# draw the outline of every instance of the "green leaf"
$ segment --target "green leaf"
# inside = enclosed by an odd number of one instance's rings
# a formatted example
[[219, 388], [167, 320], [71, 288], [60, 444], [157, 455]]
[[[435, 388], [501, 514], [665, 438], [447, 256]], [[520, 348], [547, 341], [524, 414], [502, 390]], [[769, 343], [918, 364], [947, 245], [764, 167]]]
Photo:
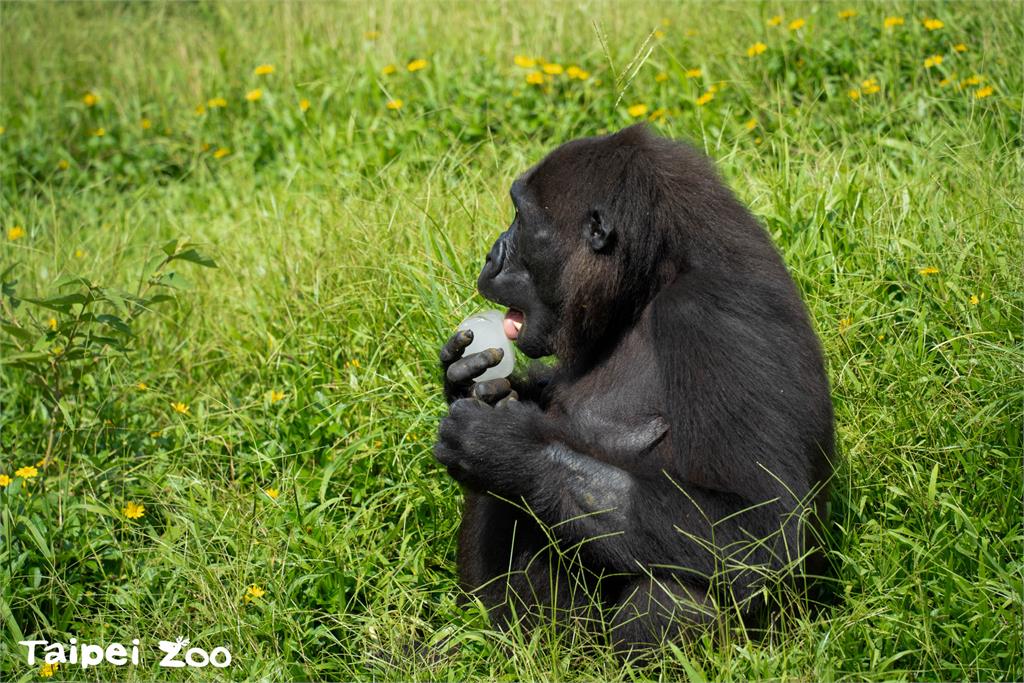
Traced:
[[939, 464], [937, 461], [932, 469], [927, 492], [927, 500], [931, 503], [935, 501], [937, 490], [937, 480], [939, 469]]
[[184, 290], [191, 289], [192, 285], [189, 281], [179, 274], [175, 272], [167, 272], [159, 275], [154, 282], [155, 285], [170, 287], [176, 289]]
[[162, 246], [162, 249], [167, 256], [173, 257], [179, 248], [179, 244], [181, 244], [183, 240], [177, 238], [173, 240], [168, 242]]
[[23, 328], [4, 322], [0, 322], [0, 328], [9, 334], [23, 341], [31, 343], [35, 341], [37, 334], [27, 329]]
[[190, 249], [174, 255], [172, 258], [179, 259], [195, 263], [204, 267], [213, 268], [217, 267], [216, 263], [210, 258], [202, 254], [195, 249]]

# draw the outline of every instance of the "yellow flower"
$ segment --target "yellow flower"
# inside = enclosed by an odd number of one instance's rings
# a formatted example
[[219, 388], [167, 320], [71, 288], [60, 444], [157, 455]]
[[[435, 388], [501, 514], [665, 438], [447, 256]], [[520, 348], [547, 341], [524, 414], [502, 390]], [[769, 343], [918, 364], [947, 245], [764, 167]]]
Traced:
[[966, 86], [970, 86], [979, 85], [983, 80], [982, 76], [975, 74], [965, 79], [960, 83], [961, 87]]
[[257, 101], [261, 99], [263, 94], [261, 89], [253, 89], [248, 92], [245, 96], [245, 100], [252, 102]]
[[189, 406], [181, 402], [175, 402], [170, 405], [174, 411], [180, 414], [187, 414], [189, 411]]
[[935, 66], [941, 65], [943, 61], [943, 55], [934, 55], [927, 58], [924, 62], [924, 68], [931, 68]]
[[220, 147], [214, 152], [213, 157], [216, 159], [221, 159], [227, 156], [231, 153], [230, 148]]
[[270, 64], [261, 64], [254, 69], [254, 74], [258, 76], [267, 75], [273, 74], [275, 70], [274, 66]]
[[667, 27], [671, 25], [671, 20], [668, 18], [661, 18], [660, 22], [662, 26], [663, 26]]
[[715, 96], [713, 91], [706, 92], [696, 99], [696, 104], [699, 106], [703, 106], [714, 99]]
[[105, 129], [101, 127], [94, 130], [93, 135], [97, 137], [103, 137], [105, 134]]
[[7, 231], [7, 239], [10, 241], [14, 241], [19, 239], [25, 236], [26, 232], [24, 228], [20, 226], [11, 226]]
[[657, 74], [656, 73], [655, 80], [657, 82], [664, 82], [668, 80], [668, 76], [665, 72], [661, 72]]
[[128, 502], [126, 506], [123, 508], [122, 513], [129, 519], [138, 519], [144, 516], [145, 512], [145, 507], [143, 505], [132, 502]]
[[380, 37], [380, 33], [374, 30], [370, 30], [363, 33], [365, 39], [370, 40], [375, 40]]
[[974, 95], [975, 99], [983, 99], [990, 96], [994, 93], [994, 88], [990, 86], [986, 86], [975, 91]]
[[415, 72], [426, 68], [428, 64], [427, 60], [423, 59], [417, 59], [409, 62], [406, 69], [410, 72]]
[[15, 471], [15, 476], [25, 479], [30, 479], [34, 478], [38, 475], [38, 471], [36, 467], [32, 466], [26, 466], [22, 467]]
[[307, 99], [300, 99], [299, 105], [300, 111], [305, 112], [310, 108], [310, 101]]
[[531, 57], [523, 55], [516, 55], [513, 60], [516, 66], [523, 68], [534, 68], [536, 65], [536, 60]]
[[939, 273], [941, 271], [936, 267], [930, 266], [922, 268], [918, 271], [920, 275], [926, 276]]
[[271, 402], [277, 402], [285, 398], [285, 392], [276, 390], [271, 390], [269, 393], [269, 398]]
[[877, 79], [873, 78], [865, 80], [861, 83], [862, 91], [864, 95], [869, 95], [874, 94], [880, 92], [881, 89], [877, 82]]
[[806, 25], [806, 20], [802, 18], [798, 18], [789, 23], [788, 28], [790, 31], [794, 31], [798, 30]]
[[269, 498], [274, 500], [278, 499], [279, 495], [279, 490], [275, 488], [268, 488], [263, 491]]
[[402, 108], [404, 102], [400, 99], [392, 99], [386, 102], [386, 108], [393, 111], [396, 111]]
[[397, 67], [393, 64], [388, 64], [383, 67], [381, 71], [383, 75], [389, 75], [393, 74], [397, 71]]
[[664, 31], [659, 30], [655, 30], [653, 34], [655, 38], [659, 40], [664, 39], [665, 35]]
[[136, 386], [136, 388], [140, 391], [145, 391], [149, 389], [148, 385], [144, 382], [138, 382]]
[[560, 64], [554, 63], [547, 63], [542, 66], [543, 73], [550, 75], [558, 75], [563, 73], [564, 69]]
[[156, 438], [161, 436], [161, 430], [157, 430], [155, 431], [150, 432], [149, 436], [153, 438]]
[[846, 332], [852, 324], [852, 318], [847, 317], [840, 320], [838, 326], [840, 334], [842, 334]]
[[152, 123], [150, 119], [146, 118], [142, 118], [140, 121], [140, 125], [143, 130], [147, 130], [152, 127]]
[[42, 677], [52, 677], [58, 668], [60, 663], [48, 663], [43, 665], [40, 669], [39, 674]]
[[859, 89], [850, 89], [847, 94], [851, 99], [855, 101], [859, 99], [861, 95]]
[[201, 116], [206, 113], [206, 107], [202, 104], [200, 104], [196, 106], [194, 111], [197, 116]]
[[62, 159], [57, 162], [57, 166], [58, 170], [64, 171], [69, 168], [70, 164], [66, 159]]
[[948, 86], [952, 81], [952, 77], [946, 77], [939, 81], [939, 85], [943, 87]]
[[543, 74], [537, 71], [533, 71], [526, 75], [526, 80], [528, 84], [535, 85], [541, 85], [544, 81]]
[[83, 96], [82, 101], [86, 106], [91, 107], [96, 105], [99, 100], [98, 96], [91, 92], [88, 92]]
[[923, 24], [926, 29], [932, 31], [940, 29], [944, 27], [944, 22], [938, 19], [932, 18], [927, 19], [923, 20]]
[[360, 368], [360, 361], [357, 359], [352, 359], [351, 361], [351, 365], [356, 368]]
[[779, 26], [782, 22], [782, 15], [776, 15], [767, 20], [767, 25], [772, 26]]
[[758, 122], [756, 118], [750, 118], [744, 125], [747, 131], [752, 131], [758, 126]]
[[260, 587], [254, 584], [249, 586], [246, 593], [244, 597], [244, 602], [248, 603], [253, 600], [260, 598], [265, 595], [265, 591]]
[[4, 126], [0, 126], [0, 135], [2, 135], [5, 133], [6, 129]]
[[748, 57], [754, 57], [763, 53], [767, 50], [767, 46], [762, 42], [756, 42], [747, 49], [747, 53]]
[[702, 69], [699, 68], [687, 69], [684, 74], [686, 78], [698, 78], [702, 76]]
[[[970, 304], [975, 306], [979, 304], [980, 300], [978, 296], [973, 294], [972, 294], [969, 299]], [[2, 475], [0, 475], [0, 479], [2, 479]]]
[[901, 26], [905, 23], [903, 17], [894, 16], [890, 16], [885, 18], [883, 24], [884, 28], [891, 28], [897, 26]]
[[5, 487], [9, 485], [12, 481], [12, 480], [8, 475], [4, 474], [0, 474], [0, 487]]
[[85, 257], [86, 253], [83, 249], [76, 249], [74, 253], [74, 257], [80, 259]]
[[48, 321], [48, 326], [51, 331], [56, 331], [58, 326], [58, 322], [55, 317], [51, 317]]
[[957, 43], [953, 48], [955, 52], [961, 53], [965, 52], [969, 49], [965, 43]]
[[208, 100], [207, 105], [210, 108], [223, 108], [227, 106], [227, 102], [225, 98], [221, 97], [216, 97]]
[[202, 152], [206, 152], [210, 150], [213, 146], [209, 143], [203, 143], [200, 148]]
[[665, 108], [659, 108], [654, 110], [648, 118], [649, 121], [654, 122], [660, 120], [666, 116], [669, 111]]
[[627, 109], [628, 114], [632, 117], [636, 118], [641, 117], [646, 115], [648, 111], [648, 106], [645, 104], [640, 103], [629, 106]]
[[839, 12], [838, 15], [840, 19], [848, 19], [856, 16], [857, 12], [851, 9], [847, 9]]

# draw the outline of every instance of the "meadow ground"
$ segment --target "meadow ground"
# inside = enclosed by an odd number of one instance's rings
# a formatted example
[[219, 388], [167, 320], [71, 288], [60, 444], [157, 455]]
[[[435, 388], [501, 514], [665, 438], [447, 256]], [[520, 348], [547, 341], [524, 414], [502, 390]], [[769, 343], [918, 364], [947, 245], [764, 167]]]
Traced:
[[[1022, 680], [1022, 507], [1021, 417], [1022, 13], [1019, 3], [700, 4], [512, 3], [501, 4], [15, 3], [0, 3], [0, 272], [0, 679], [146, 680], [168, 676], [291, 679], [813, 679]], [[436, 348], [463, 315], [482, 306], [473, 282], [486, 247], [510, 219], [509, 181], [559, 142], [649, 119], [658, 131], [702, 146], [773, 235], [804, 295], [826, 348], [843, 462], [835, 482], [828, 538], [837, 596], [822, 612], [795, 611], [760, 640], [737, 630], [670, 648], [649, 669], [622, 669], [601, 645], [541, 631], [532, 640], [490, 632], [480, 610], [458, 606], [453, 549], [461, 494], [430, 455], [441, 403]], [[138, 667], [28, 666], [21, 639], [144, 643]], [[223, 644], [234, 654], [230, 669], [161, 670], [154, 641], [182, 636], [207, 650]], [[453, 656], [429, 663], [401, 653], [417, 637], [459, 644]]]

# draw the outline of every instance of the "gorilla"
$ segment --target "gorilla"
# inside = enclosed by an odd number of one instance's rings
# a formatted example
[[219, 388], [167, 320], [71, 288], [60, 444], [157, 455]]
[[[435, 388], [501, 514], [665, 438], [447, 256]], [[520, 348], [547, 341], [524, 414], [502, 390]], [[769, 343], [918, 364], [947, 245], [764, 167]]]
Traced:
[[626, 656], [714, 625], [725, 614], [763, 614], [765, 589], [807, 570], [833, 464], [833, 411], [821, 347], [796, 287], [770, 237], [719, 178], [710, 160], [690, 146], [656, 136], [641, 124], [610, 135], [573, 140], [557, 148], [510, 186], [516, 218], [491, 248], [477, 282], [481, 295], [506, 308], [504, 332], [528, 358], [554, 357], [554, 362], [534, 361], [525, 375], [476, 383], [472, 380], [503, 357], [498, 348], [462, 357], [473, 333], [457, 332], [440, 350], [448, 412], [441, 422], [434, 455], [463, 489], [465, 498], [458, 550], [459, 579], [467, 594], [480, 598], [497, 628], [539, 623], [594, 625]]

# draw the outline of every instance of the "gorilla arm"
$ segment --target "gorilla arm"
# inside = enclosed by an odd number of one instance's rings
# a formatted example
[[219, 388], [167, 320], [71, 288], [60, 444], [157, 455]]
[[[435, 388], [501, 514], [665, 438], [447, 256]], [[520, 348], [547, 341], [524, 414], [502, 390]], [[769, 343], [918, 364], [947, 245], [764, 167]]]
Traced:
[[638, 431], [633, 438], [616, 438], [619, 446], [628, 444], [632, 457], [614, 457], [622, 466], [611, 465], [598, 457], [593, 445], [581, 447], [564, 421], [527, 402], [507, 401], [495, 408], [471, 399], [453, 402], [448, 416], [442, 422], [435, 454], [454, 478], [471, 490], [490, 493], [515, 503], [524, 502], [543, 523], [547, 524], [564, 549], [576, 547], [597, 566], [617, 571], [633, 572], [657, 568], [684, 572], [706, 579], [723, 568], [724, 554], [746, 565], [768, 562], [770, 553], [762, 539], [772, 534], [768, 529], [749, 528], [765, 515], [745, 515], [750, 505], [734, 494], [709, 490], [686, 484], [656, 465], [654, 454], [643, 455], [664, 435], [664, 424]]

